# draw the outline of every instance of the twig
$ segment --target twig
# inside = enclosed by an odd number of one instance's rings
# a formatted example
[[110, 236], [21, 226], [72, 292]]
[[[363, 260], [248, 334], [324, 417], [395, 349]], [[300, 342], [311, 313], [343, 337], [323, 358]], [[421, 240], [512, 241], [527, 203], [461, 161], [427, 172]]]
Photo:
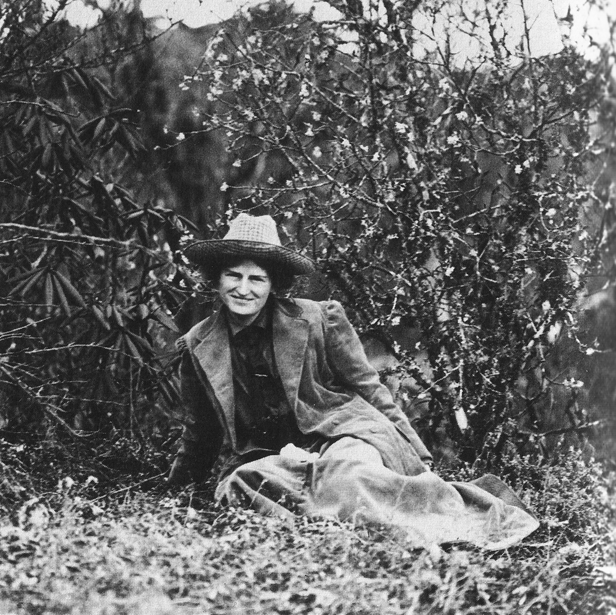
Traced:
[[59, 239], [67, 239], [73, 241], [86, 241], [96, 243], [104, 243], [118, 246], [127, 249], [131, 248], [132, 240], [121, 241], [113, 238], [107, 238], [96, 236], [69, 233], [56, 231], [49, 229], [36, 227], [14, 223], [0, 223], [0, 229], [9, 229], [49, 235]]
[[537, 437], [543, 437], [551, 435], [556, 435], [574, 432], [581, 432], [601, 425], [608, 424], [609, 420], [598, 420], [590, 423], [586, 423], [581, 425], [570, 427], [549, 430], [542, 433], [537, 433], [525, 430], [518, 433], [526, 435], [531, 435]]
[[128, 491], [133, 488], [137, 487], [148, 482], [165, 476], [167, 473], [166, 471], [159, 474], [145, 479], [137, 483], [132, 484], [124, 488], [104, 494], [103, 495], [88, 501], [92, 502], [108, 497], [116, 495]]

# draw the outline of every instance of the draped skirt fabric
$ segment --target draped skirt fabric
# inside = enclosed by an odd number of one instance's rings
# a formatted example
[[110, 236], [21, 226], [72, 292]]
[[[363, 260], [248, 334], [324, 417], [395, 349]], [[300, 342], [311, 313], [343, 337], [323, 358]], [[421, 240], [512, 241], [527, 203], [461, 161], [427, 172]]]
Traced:
[[537, 520], [510, 488], [498, 478], [490, 474], [471, 482], [446, 482], [430, 471], [411, 476], [401, 475], [385, 467], [377, 449], [364, 441], [351, 437], [345, 437], [325, 445], [319, 453], [309, 453], [296, 449], [265, 457], [242, 465], [221, 481], [216, 492], [217, 499], [235, 505], [251, 506], [260, 512], [285, 515], [302, 514], [318, 517], [334, 517], [359, 523], [372, 523], [389, 525], [404, 530], [412, 546], [427, 547], [434, 544], [465, 542], [490, 550], [509, 548], [538, 528]]

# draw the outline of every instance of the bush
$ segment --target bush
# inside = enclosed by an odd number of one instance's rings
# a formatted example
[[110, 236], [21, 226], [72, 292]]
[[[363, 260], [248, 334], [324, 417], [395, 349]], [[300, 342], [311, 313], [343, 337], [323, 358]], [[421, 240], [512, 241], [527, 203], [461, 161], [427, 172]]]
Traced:
[[0, 82], [2, 134], [0, 141], [0, 237], [0, 315], [1, 429], [51, 435], [86, 430], [126, 433], [138, 438], [169, 426], [160, 409], [176, 401], [174, 356], [160, 354], [177, 330], [170, 315], [181, 305], [192, 281], [168, 245], [178, 241], [190, 226], [173, 211], [154, 201], [141, 201], [122, 183], [139, 180], [137, 157], [142, 150], [135, 113], [120, 104], [111, 89], [114, 67], [127, 56], [126, 39], [134, 46], [147, 44], [139, 16], [113, 10], [95, 29], [84, 33], [71, 28], [39, 0], [20, 0], [0, 8]]

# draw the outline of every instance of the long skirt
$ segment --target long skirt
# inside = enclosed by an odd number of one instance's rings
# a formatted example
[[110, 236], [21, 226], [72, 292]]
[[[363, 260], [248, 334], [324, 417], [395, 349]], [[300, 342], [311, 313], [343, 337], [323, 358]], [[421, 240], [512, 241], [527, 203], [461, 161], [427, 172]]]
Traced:
[[363, 523], [386, 524], [403, 530], [412, 546], [429, 547], [434, 544], [465, 542], [490, 550], [509, 548], [538, 528], [538, 521], [513, 491], [498, 478], [489, 474], [470, 482], [446, 482], [430, 470], [414, 476], [401, 475], [385, 467], [377, 449], [364, 441], [351, 437], [345, 437], [325, 445], [319, 453], [309, 453], [296, 449], [265, 457], [242, 465], [221, 481], [216, 490], [216, 499], [235, 505], [248, 505], [262, 512], [286, 515], [302, 514], [318, 517], [331, 517]]

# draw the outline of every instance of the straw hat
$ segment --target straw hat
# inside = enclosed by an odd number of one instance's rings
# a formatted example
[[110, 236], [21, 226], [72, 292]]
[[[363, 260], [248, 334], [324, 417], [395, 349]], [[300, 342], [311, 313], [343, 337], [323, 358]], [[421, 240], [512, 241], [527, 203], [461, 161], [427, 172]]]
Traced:
[[184, 252], [188, 259], [199, 265], [207, 265], [218, 260], [231, 257], [237, 257], [249, 259], [254, 258], [282, 266], [294, 274], [299, 275], [311, 273], [315, 268], [315, 263], [309, 258], [281, 245], [275, 222], [270, 215], [252, 216], [241, 212], [235, 219], [230, 222], [228, 233], [221, 239], [195, 242], [187, 247]]

